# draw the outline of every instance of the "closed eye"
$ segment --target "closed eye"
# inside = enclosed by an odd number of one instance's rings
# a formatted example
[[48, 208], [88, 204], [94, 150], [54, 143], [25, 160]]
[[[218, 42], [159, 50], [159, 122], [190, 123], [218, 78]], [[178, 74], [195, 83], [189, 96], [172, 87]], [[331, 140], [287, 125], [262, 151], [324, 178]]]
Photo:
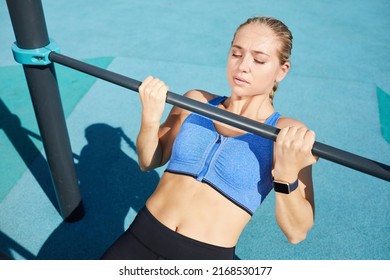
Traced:
[[265, 64], [265, 62], [264, 61], [256, 60], [257, 59], [253, 60], [256, 62], [254, 63], [261, 64]]

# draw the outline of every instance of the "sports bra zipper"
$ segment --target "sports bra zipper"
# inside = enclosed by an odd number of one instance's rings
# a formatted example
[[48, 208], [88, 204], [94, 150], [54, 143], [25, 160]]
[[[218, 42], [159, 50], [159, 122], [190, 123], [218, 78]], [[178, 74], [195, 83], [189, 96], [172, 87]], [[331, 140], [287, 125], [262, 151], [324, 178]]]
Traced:
[[216, 152], [220, 146], [221, 145], [222, 137], [219, 133], [218, 136], [212, 147], [209, 152], [206, 159], [202, 169], [201, 170], [198, 174], [198, 178], [197, 179], [198, 181], [202, 181], [209, 170], [210, 164]]

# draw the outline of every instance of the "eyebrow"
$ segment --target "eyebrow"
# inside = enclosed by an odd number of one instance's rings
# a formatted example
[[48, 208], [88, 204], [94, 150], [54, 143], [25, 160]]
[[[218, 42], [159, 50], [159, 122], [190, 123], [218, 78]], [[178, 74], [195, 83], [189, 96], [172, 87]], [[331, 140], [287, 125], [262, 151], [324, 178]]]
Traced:
[[[269, 57], [270, 55], [264, 52], [260, 51], [253, 50], [252, 52], [256, 54], [258, 54], [265, 55]], [[243, 50], [243, 47], [242, 47], [238, 45], [232, 45], [232, 48], [236, 48], [242, 50]]]

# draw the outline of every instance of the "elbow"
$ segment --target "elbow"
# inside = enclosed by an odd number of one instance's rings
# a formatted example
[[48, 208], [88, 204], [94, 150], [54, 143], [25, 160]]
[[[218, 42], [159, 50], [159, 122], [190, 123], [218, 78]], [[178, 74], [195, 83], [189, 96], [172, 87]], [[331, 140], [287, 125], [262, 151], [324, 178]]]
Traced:
[[142, 164], [144, 163], [139, 162], [139, 166], [141, 171], [143, 172], [147, 172], [153, 169], [150, 165]]
[[147, 172], [155, 169], [156, 168], [161, 166], [161, 164], [157, 164], [152, 162], [146, 162], [139, 160], [138, 163], [139, 166], [141, 171], [143, 172]]
[[146, 172], [150, 170], [145, 166], [141, 165], [140, 166], [139, 164], [140, 169], [142, 172]]
[[137, 145], [137, 147], [138, 163], [139, 167], [142, 172], [147, 172], [152, 170], [163, 165], [162, 162], [162, 157], [163, 159], [162, 153], [159, 148], [155, 148], [157, 149], [152, 153], [143, 151], [143, 149], [139, 149]]
[[305, 240], [307, 236], [307, 232], [303, 232], [301, 233], [292, 235], [287, 237], [288, 242], [295, 245]]
[[144, 172], [148, 171], [147, 165], [138, 157], [138, 165], [141, 171]]
[[303, 229], [293, 231], [295, 232], [291, 232], [288, 234], [286, 234], [287, 239], [289, 243], [294, 244], [294, 245], [299, 243], [305, 240], [313, 224], [312, 224]]

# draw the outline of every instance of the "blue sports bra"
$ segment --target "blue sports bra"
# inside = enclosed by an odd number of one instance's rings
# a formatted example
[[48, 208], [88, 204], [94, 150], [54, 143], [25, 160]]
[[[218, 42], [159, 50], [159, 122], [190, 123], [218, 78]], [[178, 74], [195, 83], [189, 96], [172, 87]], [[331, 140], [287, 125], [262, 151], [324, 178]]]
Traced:
[[[170, 159], [166, 171], [191, 176], [197, 180], [206, 183], [228, 199], [247, 212], [252, 215], [272, 189], [273, 141], [252, 133], [248, 133], [232, 137], [225, 137], [216, 131], [213, 120], [192, 112], [185, 120], [174, 142]], [[275, 126], [280, 116], [276, 111], [266, 120], [265, 124]], [[228, 97], [221, 96], [209, 101], [209, 105], [216, 106]]]

